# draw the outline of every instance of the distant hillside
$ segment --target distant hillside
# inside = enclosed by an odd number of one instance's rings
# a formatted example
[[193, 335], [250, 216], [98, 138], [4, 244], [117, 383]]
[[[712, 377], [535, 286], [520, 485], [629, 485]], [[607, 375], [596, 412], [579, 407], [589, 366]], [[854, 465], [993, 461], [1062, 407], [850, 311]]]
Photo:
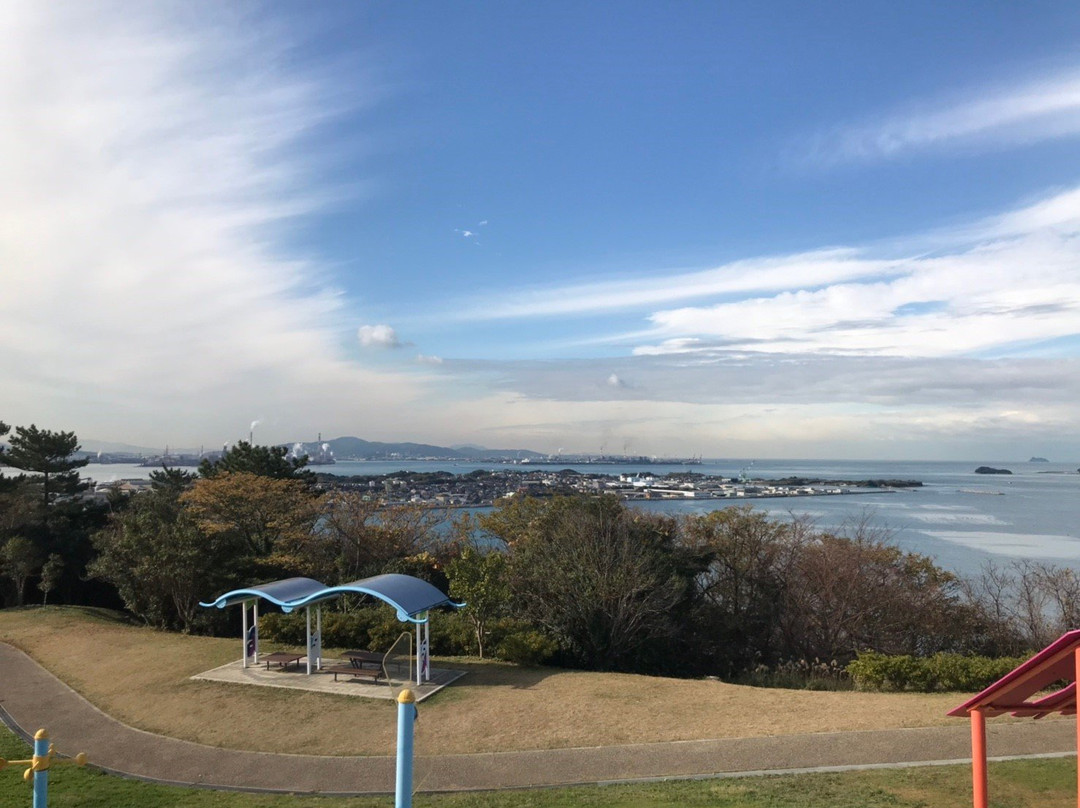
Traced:
[[88, 453], [104, 452], [113, 453], [124, 453], [138, 455], [147, 455], [160, 454], [164, 448], [160, 447], [154, 448], [113, 441], [100, 441], [89, 439], [78, 442], [83, 452]]
[[325, 441], [339, 460], [352, 457], [364, 459], [413, 458], [436, 457], [442, 459], [476, 460], [481, 459], [536, 459], [544, 457], [543, 454], [529, 450], [502, 450], [473, 446], [460, 446], [455, 448], [407, 442], [401, 443], [388, 443], [366, 440], [351, 436], [337, 438]]

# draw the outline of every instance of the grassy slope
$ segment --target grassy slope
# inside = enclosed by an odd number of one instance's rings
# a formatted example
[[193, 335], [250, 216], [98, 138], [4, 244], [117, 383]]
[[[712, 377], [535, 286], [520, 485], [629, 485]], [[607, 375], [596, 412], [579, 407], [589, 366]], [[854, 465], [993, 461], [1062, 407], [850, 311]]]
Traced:
[[[422, 705], [425, 719], [418, 731], [417, 752], [431, 754], [594, 745], [947, 724], [946, 711], [963, 699], [955, 694], [887, 694], [766, 690], [707, 681], [541, 669], [531, 670], [505, 665], [454, 661], [450, 666], [469, 669], [469, 675]], [[392, 754], [394, 724], [392, 703], [323, 694], [190, 681], [190, 675], [221, 665], [237, 656], [238, 640], [187, 636], [128, 626], [111, 613], [84, 609], [51, 607], [0, 611], [0, 639], [21, 648], [102, 709], [132, 726], [199, 742], [267, 751], [325, 754]], [[453, 732], [424, 732], [424, 727], [449, 727]]]
[[[413, 802], [419, 808], [659, 808], [911, 808], [964, 808], [970, 804], [970, 773], [966, 766], [943, 767], [719, 780], [451, 795], [417, 796]], [[381, 808], [392, 803], [389, 797], [347, 799], [257, 795], [157, 786], [63, 765], [50, 772], [49, 804], [53, 808], [165, 808], [296, 808], [314, 805], [323, 808]], [[1072, 758], [992, 763], [990, 784], [993, 804], [1013, 808], [1064, 808], [1075, 805], [1075, 762]], [[0, 808], [25, 808], [30, 802], [29, 789], [21, 781], [22, 766], [0, 772]], [[5, 730], [0, 730], [0, 758], [28, 758], [30, 749]]]

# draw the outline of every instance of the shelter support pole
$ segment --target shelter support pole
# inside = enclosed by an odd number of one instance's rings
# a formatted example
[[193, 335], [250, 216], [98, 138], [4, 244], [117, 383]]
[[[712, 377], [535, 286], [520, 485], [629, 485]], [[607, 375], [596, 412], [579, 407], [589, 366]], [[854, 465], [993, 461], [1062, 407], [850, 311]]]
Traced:
[[[1078, 769], [1078, 791], [1077, 800], [1078, 808], [1080, 808], [1080, 715], [1078, 715], [1077, 722], [1077, 729]], [[1077, 687], [1080, 687], [1080, 646], [1074, 652], [1074, 672], [1076, 677]]]
[[416, 652], [415, 656], [416, 662], [416, 685], [419, 686], [422, 684], [421, 677], [421, 626], [418, 622], [416, 625]]
[[306, 672], [309, 676], [312, 672], [311, 647], [312, 634], [311, 633], [311, 619], [310, 606], [305, 606], [306, 618]]
[[253, 664], [258, 665], [259, 643], [259, 637], [258, 620], [259, 616], [258, 609], [258, 600], [256, 599], [253, 605], [254, 640]]
[[973, 808], [988, 808], [988, 784], [985, 716], [981, 710], [977, 708], [970, 711], [971, 726], [972, 756]]
[[247, 649], [248, 635], [248, 605], [247, 601], [241, 601], [242, 613], [242, 666], [245, 670], [248, 666], [248, 653]]
[[409, 689], [403, 689], [398, 696], [398, 724], [395, 791], [395, 808], [412, 808], [413, 772], [413, 745], [414, 725], [417, 713], [414, 694]]
[[430, 681], [430, 618], [430, 613], [424, 624], [424, 651], [423, 678], [425, 682]]
[[316, 633], [318, 640], [318, 646], [316, 660], [316, 664], [317, 670], [321, 670], [321, 659], [322, 637], [321, 608], [321, 603], [317, 605], [316, 620]]

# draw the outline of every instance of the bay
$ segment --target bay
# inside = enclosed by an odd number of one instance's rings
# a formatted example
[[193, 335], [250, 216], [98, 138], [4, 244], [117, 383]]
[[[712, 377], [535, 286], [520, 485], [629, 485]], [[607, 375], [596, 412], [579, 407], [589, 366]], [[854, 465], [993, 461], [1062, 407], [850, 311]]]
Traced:
[[[861, 519], [886, 532], [898, 547], [932, 557], [940, 566], [960, 574], [975, 574], [987, 560], [1028, 559], [1080, 567], [1080, 477], [1076, 464], [996, 461], [939, 462], [715, 459], [703, 461], [700, 465], [542, 464], [507, 465], [445, 461], [345, 461], [312, 470], [337, 475], [380, 475], [397, 471], [469, 473], [474, 470], [516, 469], [523, 472], [572, 468], [583, 473], [619, 474], [643, 470], [659, 475], [678, 470], [732, 477], [744, 472], [752, 478], [771, 479], [793, 476], [839, 480], [910, 479], [923, 481], [923, 487], [890, 493], [878, 491], [849, 496], [754, 499], [746, 502], [778, 519], [794, 514], [811, 518], [821, 530], [838, 530]], [[82, 472], [97, 483], [148, 477], [153, 468], [124, 464], [106, 465], [90, 464]], [[704, 513], [731, 504], [714, 500], [667, 500], [635, 503], [638, 507], [665, 513]], [[1012, 470], [1012, 475], [978, 475], [973, 470], [983, 465]]]

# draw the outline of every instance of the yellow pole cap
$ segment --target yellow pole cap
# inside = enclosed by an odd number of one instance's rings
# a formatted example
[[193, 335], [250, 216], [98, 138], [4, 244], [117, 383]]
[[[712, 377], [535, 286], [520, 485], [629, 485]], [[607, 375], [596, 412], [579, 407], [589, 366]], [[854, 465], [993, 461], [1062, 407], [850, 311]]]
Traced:
[[37, 731], [34, 736], [34, 740], [43, 740], [49, 738], [47, 731], [43, 728]]
[[75, 756], [74, 761], [78, 766], [82, 766], [86, 765], [88, 759], [86, 753], [80, 752]]
[[404, 689], [398, 694], [397, 701], [402, 704], [415, 703], [416, 699], [413, 693], [410, 689]]

